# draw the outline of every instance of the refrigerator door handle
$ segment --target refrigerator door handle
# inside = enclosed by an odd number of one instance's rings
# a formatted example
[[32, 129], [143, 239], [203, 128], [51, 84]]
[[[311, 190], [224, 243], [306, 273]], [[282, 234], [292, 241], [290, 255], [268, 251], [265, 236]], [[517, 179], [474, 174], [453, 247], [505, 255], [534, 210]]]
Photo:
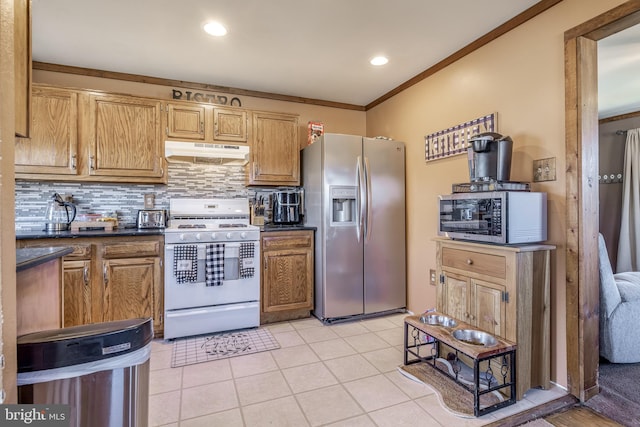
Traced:
[[365, 204], [365, 220], [364, 229], [365, 241], [369, 240], [371, 235], [372, 223], [372, 208], [371, 210], [372, 203], [371, 180], [370, 168], [369, 163], [368, 157], [364, 157], [364, 172], [366, 189], [365, 190], [366, 195]]
[[361, 240], [361, 235], [363, 234], [364, 218], [365, 211], [363, 205], [366, 199], [366, 190], [364, 180], [364, 173], [362, 161], [362, 157], [358, 155], [357, 160], [357, 186], [356, 209], [356, 214], [358, 222], [356, 227], [356, 231], [357, 241], [360, 242]]

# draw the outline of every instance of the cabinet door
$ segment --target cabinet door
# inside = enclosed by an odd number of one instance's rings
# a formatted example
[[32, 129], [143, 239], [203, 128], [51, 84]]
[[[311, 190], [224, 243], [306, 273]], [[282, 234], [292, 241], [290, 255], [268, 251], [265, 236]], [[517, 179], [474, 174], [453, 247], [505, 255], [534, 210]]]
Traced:
[[43, 87], [33, 87], [32, 106], [33, 119], [30, 139], [17, 138], [15, 149], [15, 173], [77, 175], [77, 152], [78, 148], [77, 131], [78, 124], [77, 103], [77, 92]]
[[[163, 162], [164, 157], [161, 124], [160, 101], [142, 99], [131, 97], [122, 97], [99, 95], [91, 95], [89, 103], [89, 127], [88, 131], [89, 147], [89, 174], [97, 176], [163, 178], [164, 173]], [[160, 180], [149, 180], [154, 183]]]
[[63, 261], [63, 327], [67, 327], [88, 324], [92, 322], [91, 315], [91, 286], [90, 279], [91, 275], [90, 266], [91, 262], [88, 260], [83, 261]]
[[214, 140], [224, 141], [247, 142], [247, 112], [245, 111], [220, 108], [214, 108]]
[[443, 299], [445, 311], [444, 312], [449, 316], [468, 323], [471, 323], [469, 312], [471, 294], [470, 289], [470, 279], [466, 277], [447, 273], [445, 276], [443, 289], [444, 295]]
[[205, 138], [205, 107], [200, 105], [171, 104], [170, 102], [167, 106], [167, 127], [166, 129], [167, 137], [193, 140], [202, 142]]
[[285, 115], [261, 113], [253, 113], [253, 134], [250, 155], [251, 163], [249, 177], [249, 184], [260, 185], [299, 185], [300, 179], [299, 174], [300, 154], [298, 136], [297, 117]]
[[472, 324], [483, 330], [501, 337], [505, 338], [505, 321], [506, 311], [504, 299], [505, 299], [505, 287], [501, 285], [477, 280], [472, 280], [472, 284], [473, 294], [471, 299], [472, 305], [471, 314], [472, 312]]
[[313, 273], [313, 261], [311, 251], [307, 249], [290, 249], [288, 250], [264, 252], [263, 257], [263, 312], [271, 312], [298, 309], [313, 309], [313, 304], [311, 280]]
[[154, 308], [155, 294], [155, 284], [161, 282], [160, 258], [156, 257], [113, 259], [103, 261], [104, 298], [103, 305], [103, 321], [111, 321], [129, 319], [141, 317], [154, 317], [154, 328], [161, 319], [156, 319]]
[[31, 93], [32, 71], [31, 28], [31, 0], [14, 0], [14, 40], [15, 98], [15, 135], [23, 137], [30, 137], [31, 115]]

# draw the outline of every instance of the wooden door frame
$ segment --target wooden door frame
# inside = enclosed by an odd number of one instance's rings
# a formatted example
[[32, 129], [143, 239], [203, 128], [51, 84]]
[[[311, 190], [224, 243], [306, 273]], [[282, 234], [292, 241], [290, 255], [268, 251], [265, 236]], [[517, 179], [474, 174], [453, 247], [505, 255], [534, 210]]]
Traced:
[[640, 0], [631, 0], [565, 32], [565, 130], [566, 152], [566, 291], [567, 377], [569, 392], [584, 402], [598, 393], [598, 373], [599, 351], [593, 351], [599, 348], [599, 282], [598, 259], [599, 205], [598, 194], [598, 132], [597, 41], [634, 25], [640, 23]]

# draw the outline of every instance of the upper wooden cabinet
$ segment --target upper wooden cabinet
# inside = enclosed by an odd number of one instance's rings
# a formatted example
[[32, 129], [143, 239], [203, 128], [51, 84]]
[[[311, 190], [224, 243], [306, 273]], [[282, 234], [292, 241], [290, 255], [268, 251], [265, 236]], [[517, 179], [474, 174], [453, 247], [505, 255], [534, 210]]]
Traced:
[[201, 141], [205, 141], [205, 124], [206, 106], [197, 104], [191, 105], [183, 103], [180, 104], [170, 103], [166, 106], [167, 112], [167, 124], [165, 132], [168, 138], [196, 140]]
[[32, 60], [31, 39], [31, 0], [14, 0], [14, 56], [15, 86], [15, 135], [23, 137], [30, 137], [31, 118], [32, 114], [31, 109]]
[[162, 179], [164, 175], [164, 143], [161, 133], [161, 105], [160, 101], [120, 96], [91, 94], [89, 98], [89, 113], [87, 135], [89, 158], [89, 175], [125, 178], [152, 178]]
[[30, 139], [17, 137], [15, 151], [15, 170], [18, 175], [22, 173], [37, 174], [57, 174], [74, 176], [78, 174], [78, 150], [77, 127], [78, 119], [77, 102], [78, 96], [77, 92], [68, 90], [43, 87], [34, 87], [32, 101], [34, 119]]
[[31, 138], [17, 138], [15, 154], [16, 178], [41, 180], [152, 183], [166, 183], [167, 179], [164, 155], [164, 141], [161, 130], [162, 119], [160, 107], [160, 101], [134, 97], [105, 95], [86, 91], [34, 85], [32, 101], [33, 116]]
[[168, 139], [184, 140], [196, 142], [203, 142], [220, 143], [228, 142], [247, 143], [248, 137], [248, 116], [245, 110], [233, 108], [222, 108], [211, 105], [188, 102], [171, 102], [166, 104], [166, 117], [165, 134]]
[[247, 112], [243, 110], [239, 110], [223, 108], [213, 108], [214, 117], [213, 138], [216, 141], [220, 141], [247, 142], [248, 138], [248, 119]]
[[248, 181], [248, 185], [300, 185], [300, 153], [298, 135], [298, 117], [293, 115], [259, 112], [254, 112], [252, 120], [253, 134], [251, 145]]

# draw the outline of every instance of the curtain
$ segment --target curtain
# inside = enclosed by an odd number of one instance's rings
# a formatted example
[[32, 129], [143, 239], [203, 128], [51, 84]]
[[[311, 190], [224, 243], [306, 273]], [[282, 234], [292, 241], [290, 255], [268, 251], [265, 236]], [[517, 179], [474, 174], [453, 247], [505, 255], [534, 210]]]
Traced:
[[617, 273], [628, 271], [640, 271], [640, 254], [638, 246], [640, 243], [640, 128], [628, 130], [625, 148], [624, 165], [621, 223], [617, 259]]

